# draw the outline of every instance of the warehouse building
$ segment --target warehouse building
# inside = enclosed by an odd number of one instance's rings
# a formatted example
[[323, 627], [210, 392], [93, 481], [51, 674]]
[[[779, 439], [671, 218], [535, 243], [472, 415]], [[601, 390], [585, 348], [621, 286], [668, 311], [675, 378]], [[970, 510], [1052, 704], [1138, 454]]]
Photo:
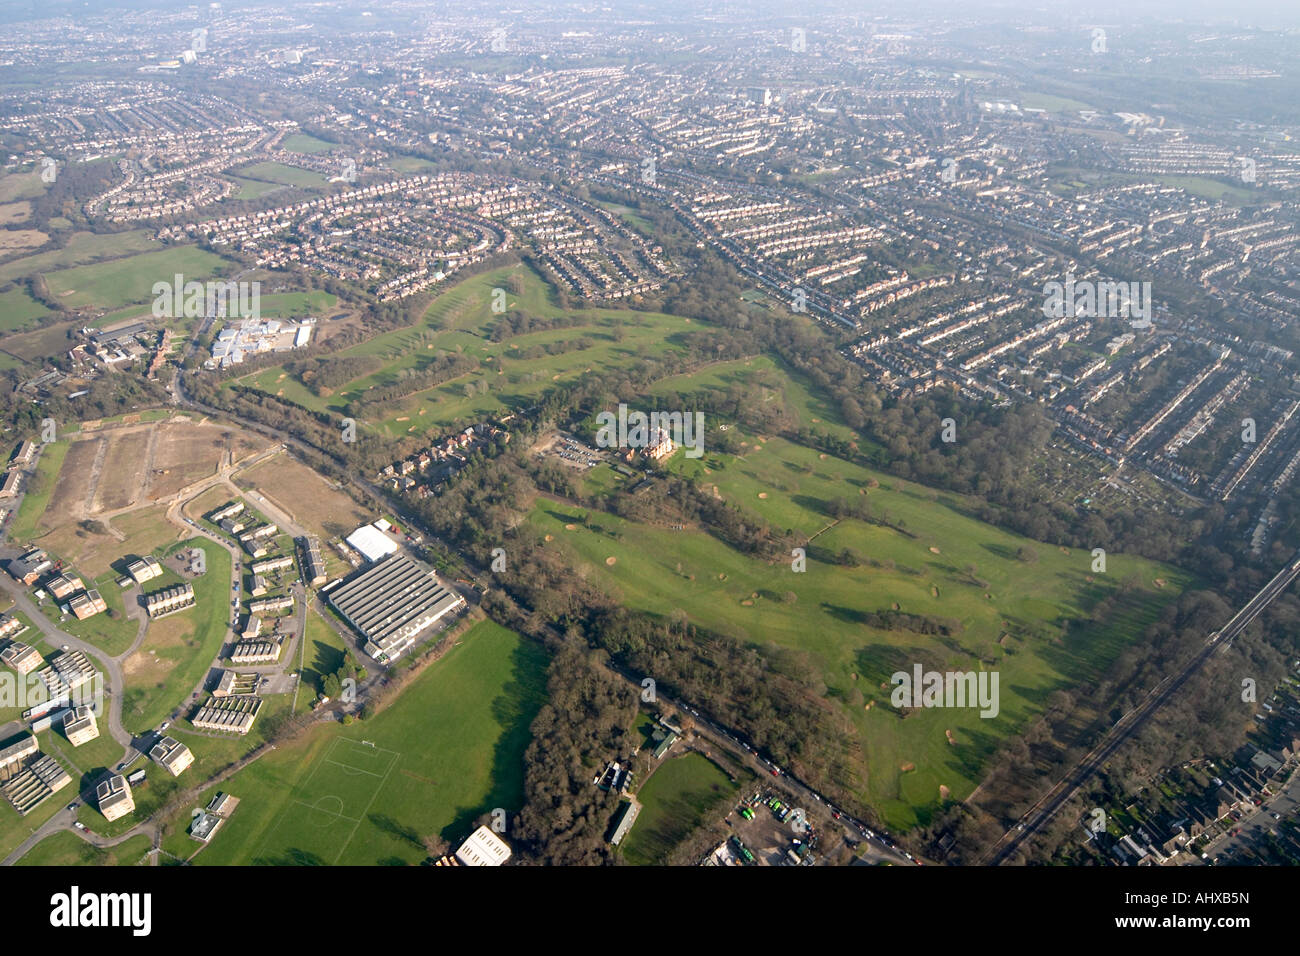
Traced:
[[329, 599], [332, 605], [366, 640], [365, 651], [380, 663], [389, 663], [407, 650], [421, 633], [447, 614], [465, 606], [464, 598], [439, 582], [433, 567], [405, 555], [395, 555], [378, 563], [330, 592]]
[[345, 539], [347, 544], [362, 555], [366, 560], [373, 563], [395, 553], [399, 550], [397, 543], [382, 530], [377, 523], [360, 527]]

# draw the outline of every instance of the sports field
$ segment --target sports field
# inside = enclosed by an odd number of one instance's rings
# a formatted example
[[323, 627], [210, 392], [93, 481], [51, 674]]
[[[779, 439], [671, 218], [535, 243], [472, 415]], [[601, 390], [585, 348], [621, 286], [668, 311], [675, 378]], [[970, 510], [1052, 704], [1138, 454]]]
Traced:
[[[346, 727], [332, 723], [252, 764], [220, 787], [242, 801], [229, 823], [193, 862], [202, 864], [323, 865], [416, 864], [427, 858], [426, 837], [457, 842], [467, 836], [475, 819], [499, 806], [514, 814], [522, 803], [523, 771], [522, 756], [530, 738], [530, 725], [544, 697], [546, 658], [543, 648], [485, 620], [461, 635], [461, 644], [421, 674], [394, 703], [372, 718]], [[182, 832], [164, 844], [181, 856], [189, 839]], [[177, 825], [183, 831], [189, 810]]]
[[[806, 652], [827, 685], [827, 697], [845, 709], [860, 731], [866, 784], [860, 796], [896, 827], [918, 823], [918, 810], [938, 804], [942, 785], [958, 800], [975, 788], [984, 762], [1005, 737], [1021, 732], [1054, 690], [1091, 680], [1191, 582], [1185, 572], [1120, 553], [1108, 555], [1107, 574], [1092, 574], [1090, 552], [1070, 552], [1011, 534], [970, 518], [971, 502], [884, 475], [783, 440], [743, 436], [742, 455], [711, 454], [685, 465], [707, 489], [780, 530], [797, 529], [812, 537], [806, 571], [795, 572], [789, 559], [770, 564], [743, 555], [702, 530], [649, 527], [595, 511], [584, 525], [575, 509], [540, 500], [529, 519], [575, 562], [577, 572], [606, 587], [627, 605], [665, 615], [679, 608], [701, 626], [760, 646], [769, 642]], [[923, 709], [904, 717], [890, 705], [888, 677], [918, 661], [929, 670], [998, 670], [1001, 711], [987, 720], [974, 709]], [[838, 498], [868, 502], [877, 521], [831, 518], [828, 504]], [[845, 548], [863, 556], [858, 567], [834, 563]], [[910, 614], [888, 630], [871, 614]]]

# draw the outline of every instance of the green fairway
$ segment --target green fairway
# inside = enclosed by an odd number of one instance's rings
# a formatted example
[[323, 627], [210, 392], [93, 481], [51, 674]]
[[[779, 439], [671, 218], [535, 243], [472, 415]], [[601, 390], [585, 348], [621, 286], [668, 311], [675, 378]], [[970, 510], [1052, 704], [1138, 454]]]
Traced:
[[153, 287], [156, 282], [174, 283], [174, 275], [181, 274], [185, 282], [205, 280], [219, 273], [227, 263], [221, 257], [192, 246], [178, 246], [161, 251], [144, 253], [110, 261], [66, 269], [44, 276], [51, 295], [66, 308], [96, 307], [106, 309], [115, 309], [138, 303], [151, 303], [154, 299]]
[[68, 831], [59, 831], [41, 841], [18, 861], [18, 866], [125, 866], [142, 865], [151, 845], [149, 836], [145, 834], [136, 835], [112, 847], [100, 848], [86, 842], [78, 835]]
[[[739, 789], [720, 768], [701, 754], [692, 752], [664, 760], [639, 792], [638, 797], [643, 806], [622, 848], [623, 857], [630, 863], [644, 865], [664, 863], [672, 850], [698, 826], [706, 821], [706, 813], [726, 807]], [[725, 809], [716, 815], [723, 816]]]
[[[500, 806], [513, 813], [522, 802], [523, 754], [530, 738], [529, 726], [544, 698], [546, 655], [542, 648], [490, 622], [480, 622], [460, 637], [462, 644], [429, 668], [379, 715], [348, 727], [331, 724], [245, 768], [220, 787], [243, 801], [228, 824], [194, 862], [205, 864], [415, 864], [426, 858], [425, 837], [463, 840], [475, 818]], [[184, 839], [176, 838], [170, 845], [184, 850]]]
[[[1054, 690], [1091, 680], [1158, 615], [1160, 608], [1191, 583], [1188, 575], [1168, 566], [1121, 554], [1108, 555], [1108, 573], [1092, 575], [1089, 552], [1068, 552], [985, 525], [966, 514], [972, 503], [851, 464], [783, 440], [746, 437], [742, 456], [709, 453], [702, 461], [685, 462], [680, 452], [670, 465], [694, 472], [703, 486], [780, 530], [797, 529], [812, 537], [805, 572], [795, 572], [789, 559], [770, 564], [746, 557], [702, 531], [648, 528], [596, 511], [584, 526], [572, 508], [540, 500], [530, 521], [576, 561], [577, 572], [609, 588], [625, 605], [666, 615], [678, 608], [706, 628], [760, 645], [769, 642], [806, 651], [821, 671], [829, 694], [858, 726], [866, 762], [866, 786], [860, 796], [896, 827], [918, 823], [918, 810], [938, 804], [940, 785], [962, 800], [979, 781], [984, 763], [1004, 738], [1022, 731]], [[890, 705], [890, 675], [919, 661], [928, 670], [997, 670], [1000, 675], [1000, 713], [985, 720], [976, 709], [921, 709], [905, 717]], [[869, 504], [874, 521], [830, 518], [827, 504], [839, 498]], [[834, 563], [845, 548], [862, 555], [858, 567]], [[912, 614], [890, 629], [870, 614]], [[1098, 621], [1091, 617], [1108, 596], [1112, 600]]]
[[[694, 328], [689, 319], [661, 314], [610, 310], [562, 310], [552, 302], [547, 284], [524, 266], [506, 267], [465, 280], [438, 297], [415, 326], [379, 336], [337, 353], [338, 357], [375, 359], [380, 367], [318, 396], [279, 365], [244, 377], [238, 383], [281, 396], [314, 411], [344, 411], [353, 400], [364, 402], [369, 390], [401, 385], [411, 373], [419, 373], [441, 352], [464, 354], [480, 361], [479, 368], [436, 386], [422, 388], [365, 410], [361, 421], [387, 438], [427, 432], [438, 434], [452, 426], [530, 406], [547, 388], [596, 372], [627, 367], [641, 357], [685, 349], [685, 335]], [[522, 293], [507, 295], [508, 306], [539, 317], [574, 316], [578, 325], [520, 335], [495, 343], [488, 337], [494, 323], [502, 319], [491, 311], [493, 289], [505, 287], [511, 275], [522, 284]], [[558, 342], [569, 346], [557, 355], [545, 353]]]

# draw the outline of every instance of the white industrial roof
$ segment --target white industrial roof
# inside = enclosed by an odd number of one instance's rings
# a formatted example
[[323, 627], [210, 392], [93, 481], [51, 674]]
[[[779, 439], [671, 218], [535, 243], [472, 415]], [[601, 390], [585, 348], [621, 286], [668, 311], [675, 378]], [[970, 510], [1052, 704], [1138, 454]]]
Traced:
[[371, 562], [377, 561], [386, 556], [398, 551], [398, 545], [378, 528], [373, 525], [366, 525], [359, 528], [346, 538], [346, 542]]
[[456, 852], [457, 859], [466, 866], [499, 866], [511, 856], [511, 849], [486, 826], [481, 826], [473, 832]]

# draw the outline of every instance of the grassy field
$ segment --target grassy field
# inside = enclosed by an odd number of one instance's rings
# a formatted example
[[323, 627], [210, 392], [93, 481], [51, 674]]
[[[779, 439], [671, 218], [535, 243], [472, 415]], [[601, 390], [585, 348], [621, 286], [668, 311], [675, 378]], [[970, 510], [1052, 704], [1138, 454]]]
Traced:
[[143, 865], [151, 844], [148, 835], [140, 833], [110, 848], [100, 848], [86, 842], [77, 835], [67, 831], [60, 831], [44, 839], [18, 861], [18, 866], [126, 866]]
[[[415, 392], [385, 408], [383, 419], [364, 423], [386, 437], [429, 432], [440, 433], [461, 422], [468, 422], [531, 405], [548, 387], [600, 370], [626, 367], [640, 357], [684, 348], [684, 335], [693, 328], [689, 319], [659, 314], [608, 310], [583, 310], [577, 313], [584, 321], [578, 326], [527, 334], [496, 343], [486, 337], [498, 316], [491, 312], [492, 290], [503, 286], [513, 273], [524, 283], [522, 295], [508, 295], [508, 304], [537, 316], [552, 317], [564, 314], [553, 302], [542, 279], [522, 265], [500, 269], [462, 281], [437, 298], [420, 321], [412, 327], [382, 335], [337, 353], [340, 357], [375, 356], [383, 366], [319, 397], [279, 366], [241, 378], [239, 383], [281, 396], [315, 411], [339, 411], [370, 389], [399, 383], [403, 377], [426, 366], [440, 350], [474, 356], [482, 363], [477, 370], [432, 388]], [[531, 348], [586, 337], [591, 346], [572, 349], [561, 354], [525, 357]]]
[[639, 865], [662, 864], [674, 848], [704, 821], [704, 814], [727, 798], [733, 797], [739, 789], [721, 769], [701, 754], [692, 752], [664, 760], [637, 794], [643, 808], [622, 846], [622, 855], [627, 862]]
[[[157, 726], [201, 680], [220, 650], [228, 632], [231, 570], [230, 552], [205, 538], [194, 538], [167, 549], [170, 553], [195, 546], [201, 547], [207, 557], [207, 573], [192, 580], [197, 604], [194, 608], [151, 622], [140, 649], [124, 662], [125, 682], [122, 704], [122, 723], [127, 730], [140, 733]], [[147, 591], [159, 590], [163, 585], [157, 580], [146, 583]]]
[[[480, 622], [462, 636], [462, 644], [429, 668], [392, 704], [372, 719], [347, 727], [331, 723], [261, 759], [226, 781], [219, 789], [241, 798], [241, 805], [216, 838], [194, 861], [203, 864], [416, 864], [427, 858], [423, 838], [464, 839], [476, 817], [501, 806], [513, 813], [522, 801], [523, 753], [529, 740], [529, 726], [544, 697], [546, 654], [538, 646], [490, 622]], [[187, 807], [177, 821], [177, 833], [163, 845], [179, 856], [199, 846], [182, 833], [191, 811]]]
[[344, 663], [345, 653], [349, 648], [336, 630], [313, 609], [309, 609], [306, 619], [306, 641], [303, 651], [305, 656], [301, 674], [301, 687], [303, 692], [299, 696], [300, 709], [310, 705], [313, 696], [307, 691], [323, 692], [323, 679], [326, 674], [336, 673]]
[[[1108, 555], [1108, 574], [1092, 576], [1089, 552], [1071, 553], [996, 529], [970, 517], [971, 502], [871, 471], [780, 439], [762, 441], [749, 435], [739, 456], [711, 453], [691, 463], [678, 454], [670, 466], [696, 475], [706, 488], [779, 529], [797, 529], [812, 537], [806, 572], [796, 573], [788, 560], [772, 564], [750, 559], [699, 530], [675, 531], [633, 524], [600, 511], [584, 525], [571, 507], [540, 501], [530, 520], [572, 558], [577, 572], [609, 589], [626, 605], [665, 614], [680, 608], [696, 623], [746, 642], [776, 644], [805, 651], [823, 674], [828, 696], [844, 708], [859, 729], [869, 773], [861, 796], [896, 827], [916, 824], [919, 811], [938, 803], [940, 785], [961, 800], [977, 785], [983, 764], [1004, 737], [1021, 732], [1053, 690], [1091, 680], [1190, 582], [1188, 575], [1167, 566], [1120, 554]], [[983, 720], [974, 709], [917, 711], [904, 718], [889, 703], [889, 676], [917, 662], [929, 670], [997, 670], [1000, 674], [1000, 714]], [[870, 627], [869, 613], [895, 611], [953, 622], [948, 634]], [[828, 517], [828, 503], [838, 498], [869, 502], [873, 516], [891, 524]], [[832, 563], [844, 548], [865, 556], [857, 568]], [[1109, 595], [1115, 604], [1101, 620], [1090, 620], [1095, 608]]]
[[63, 248], [17, 259], [0, 266], [0, 281], [10, 281], [17, 278], [119, 257], [163, 249], [146, 230], [136, 230], [128, 232], [109, 234], [97, 234], [82, 232], [72, 234]]
[[288, 151], [309, 154], [314, 154], [328, 151], [336, 145], [307, 134], [296, 133], [287, 137], [283, 143], [283, 148]]
[[23, 288], [16, 287], [0, 294], [0, 333], [16, 331], [33, 324], [51, 313], [46, 307], [32, 298]]
[[238, 175], [244, 179], [308, 188], [324, 185], [327, 181], [326, 177], [313, 171], [273, 162], [262, 162], [237, 169]]
[[70, 268], [48, 274], [45, 279], [51, 293], [66, 308], [95, 307], [110, 310], [136, 303], [152, 302], [154, 298], [153, 284], [160, 281], [173, 282], [176, 274], [182, 275], [185, 282], [196, 280], [202, 281], [218, 274], [227, 263], [221, 257], [204, 251], [195, 246], [178, 246], [161, 251], [144, 253], [110, 261]]
[[65, 438], [56, 442], [45, 445], [40, 454], [35, 482], [35, 491], [30, 488], [24, 496], [17, 513], [13, 518], [8, 531], [10, 540], [27, 541], [34, 537], [55, 489], [58, 475], [71, 445], [69, 439]]

